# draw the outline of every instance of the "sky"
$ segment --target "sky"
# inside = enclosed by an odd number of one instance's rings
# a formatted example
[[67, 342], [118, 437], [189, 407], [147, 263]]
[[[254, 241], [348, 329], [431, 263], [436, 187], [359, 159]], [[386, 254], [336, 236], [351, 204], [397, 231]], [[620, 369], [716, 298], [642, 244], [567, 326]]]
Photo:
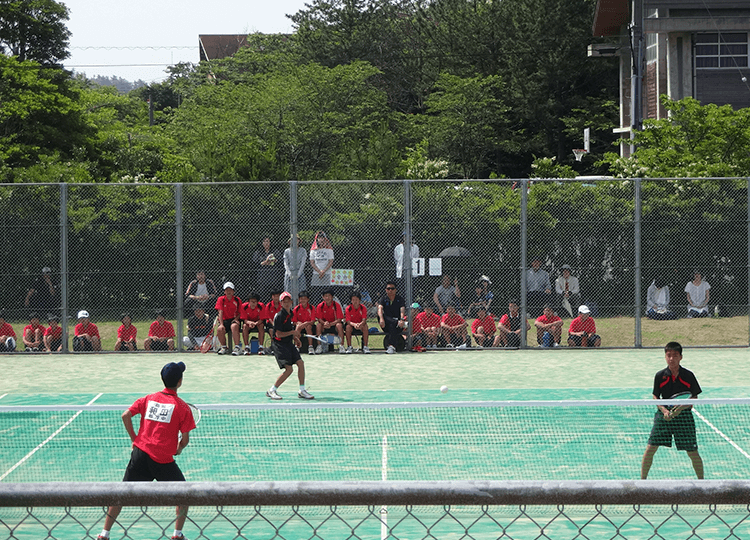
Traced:
[[69, 44], [70, 57], [64, 62], [66, 68], [89, 76], [116, 76], [131, 81], [142, 80], [148, 83], [163, 81], [166, 77], [165, 67], [181, 62], [199, 62], [198, 34], [247, 34], [255, 32], [270, 33], [292, 33], [292, 22], [285, 15], [295, 13], [304, 7], [305, 0], [64, 0], [57, 0], [67, 6], [69, 13], [68, 28], [71, 33]]

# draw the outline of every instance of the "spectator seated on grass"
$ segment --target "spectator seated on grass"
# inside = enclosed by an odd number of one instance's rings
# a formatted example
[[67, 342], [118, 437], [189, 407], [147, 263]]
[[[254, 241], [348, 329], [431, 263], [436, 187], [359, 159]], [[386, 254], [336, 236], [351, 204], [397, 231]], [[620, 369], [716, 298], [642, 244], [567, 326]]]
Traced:
[[569, 335], [568, 342], [568, 347], [601, 347], [601, 340], [600, 336], [596, 334], [596, 327], [594, 319], [590, 315], [590, 309], [585, 304], [578, 307], [579, 316], [573, 319], [568, 330]]
[[685, 285], [685, 292], [687, 296], [688, 308], [687, 318], [692, 318], [709, 317], [708, 304], [710, 297], [710, 284], [702, 279], [702, 276], [699, 270], [695, 270], [693, 280]]
[[85, 310], [80, 310], [77, 315], [79, 321], [74, 330], [73, 347], [73, 351], [101, 351], [101, 339], [98, 328], [95, 324], [90, 322], [90, 314]]
[[144, 347], [147, 351], [166, 350], [173, 351], [175, 345], [174, 341], [175, 335], [174, 327], [170, 322], [166, 320], [161, 310], [156, 310], [156, 320], [151, 324], [148, 337], [144, 341]]
[[482, 305], [478, 307], [477, 317], [472, 323], [471, 328], [471, 332], [477, 347], [481, 348], [486, 347], [496, 347], [500, 346], [501, 340], [499, 335], [497, 335], [497, 329], [493, 315]]
[[647, 292], [646, 313], [647, 317], [654, 320], [672, 320], [677, 319], [677, 315], [669, 309], [670, 297], [670, 290], [663, 277], [657, 276], [649, 287]]
[[550, 305], [545, 305], [542, 315], [536, 319], [534, 324], [537, 331], [537, 342], [540, 346], [547, 347], [559, 347], [560, 345], [563, 321], [560, 317], [556, 315]]
[[123, 313], [121, 316], [121, 325], [118, 329], [117, 334], [117, 338], [114, 349], [116, 351], [137, 351], [137, 346], [136, 342], [137, 334], [137, 329], [132, 323], [132, 317], [127, 313]]

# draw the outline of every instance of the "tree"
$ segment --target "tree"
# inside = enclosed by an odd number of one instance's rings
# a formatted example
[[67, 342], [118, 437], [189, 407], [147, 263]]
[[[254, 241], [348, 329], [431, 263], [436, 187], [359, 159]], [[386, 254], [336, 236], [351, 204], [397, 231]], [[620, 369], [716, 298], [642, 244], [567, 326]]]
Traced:
[[634, 134], [635, 153], [629, 158], [621, 158], [613, 153], [606, 154], [605, 160], [610, 166], [611, 174], [621, 177], [726, 177], [750, 175], [750, 156], [747, 151], [750, 146], [750, 108], [735, 110], [729, 105], [719, 106], [712, 104], [702, 105], [693, 98], [686, 98], [675, 102], [663, 95], [662, 102], [669, 116], [661, 120], [644, 119], [644, 129]]
[[57, 64], [69, 56], [67, 49], [71, 33], [64, 24], [70, 16], [65, 4], [51, 0], [0, 0], [0, 51], [16, 57], [21, 61], [32, 60], [44, 65]]

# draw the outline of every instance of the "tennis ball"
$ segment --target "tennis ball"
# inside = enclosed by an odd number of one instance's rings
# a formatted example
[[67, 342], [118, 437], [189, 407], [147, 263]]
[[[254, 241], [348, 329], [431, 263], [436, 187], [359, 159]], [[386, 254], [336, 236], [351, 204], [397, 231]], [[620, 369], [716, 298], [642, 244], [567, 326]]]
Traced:
[[445, 393], [449, 390], [448, 386], [444, 385], [440, 387], [440, 391], [441, 393]]

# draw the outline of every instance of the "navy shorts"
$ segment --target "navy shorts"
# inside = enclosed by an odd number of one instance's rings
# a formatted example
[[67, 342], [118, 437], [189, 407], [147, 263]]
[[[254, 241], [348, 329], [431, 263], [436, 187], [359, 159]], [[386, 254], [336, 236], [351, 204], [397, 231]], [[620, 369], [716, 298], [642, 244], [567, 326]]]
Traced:
[[185, 481], [185, 478], [179, 467], [175, 461], [165, 464], [154, 461], [146, 452], [135, 446], [132, 451], [130, 460], [126, 469], [123, 481], [127, 482], [150, 481]]
[[154, 350], [168, 350], [169, 346], [167, 341], [157, 341], [152, 339], [151, 342], [151, 349]]
[[672, 447], [672, 438], [674, 438], [676, 449], [683, 451], [696, 451], [698, 448], [696, 436], [696, 431], [694, 419], [691, 411], [683, 411], [671, 421], [664, 420], [663, 413], [659, 412], [655, 413], [653, 426], [647, 443], [652, 446], [659, 446]]
[[288, 366], [292, 366], [302, 359], [299, 352], [292, 342], [292, 344], [285, 343], [280, 341], [274, 340], [272, 343], [272, 349], [278, 365], [280, 369], [284, 369]]

